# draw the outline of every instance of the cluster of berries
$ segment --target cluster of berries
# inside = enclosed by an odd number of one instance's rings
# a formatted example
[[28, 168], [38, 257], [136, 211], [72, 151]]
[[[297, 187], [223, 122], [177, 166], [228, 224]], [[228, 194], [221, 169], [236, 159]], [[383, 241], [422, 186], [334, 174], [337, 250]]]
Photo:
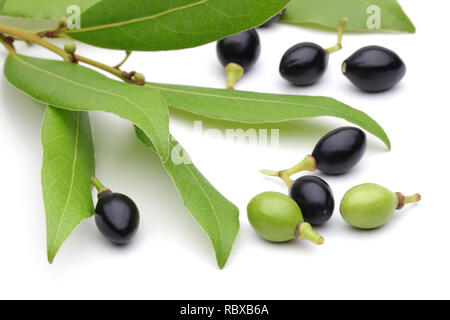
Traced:
[[[402, 80], [406, 73], [406, 66], [400, 57], [392, 50], [379, 46], [368, 46], [360, 49], [342, 63], [342, 73], [357, 87], [366, 92], [381, 92], [390, 89]], [[342, 19], [339, 24], [338, 31], [338, 43], [332, 47], [325, 49], [315, 43], [305, 42], [297, 44], [286, 51], [281, 60], [279, 70], [282, 77], [295, 86], [309, 86], [319, 82], [328, 67], [329, 55], [341, 49], [344, 30], [347, 19]], [[227, 77], [227, 87], [232, 90], [236, 82], [240, 78], [253, 67], [260, 55], [261, 49], [261, 44], [259, 36], [255, 28], [226, 38], [217, 43], [217, 52], [220, 62], [225, 66]], [[272, 23], [277, 16], [262, 26], [267, 27], [267, 23]]]

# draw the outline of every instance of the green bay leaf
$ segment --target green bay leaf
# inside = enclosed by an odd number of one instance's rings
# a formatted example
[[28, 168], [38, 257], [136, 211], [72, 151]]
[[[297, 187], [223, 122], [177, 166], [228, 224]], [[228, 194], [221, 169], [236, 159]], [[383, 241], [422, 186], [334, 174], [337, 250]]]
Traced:
[[170, 107], [207, 117], [222, 120], [246, 123], [275, 123], [314, 117], [330, 116], [344, 119], [363, 128], [383, 141], [390, 150], [391, 145], [388, 137], [382, 127], [374, 120], [363, 112], [353, 108], [334, 99], [326, 97], [318, 97], [261, 93], [187, 86], [147, 83], [147, 87], [160, 90]]
[[[413, 33], [416, 31], [415, 27], [396, 0], [293, 0], [287, 9], [285, 15], [281, 18], [281, 22], [297, 25], [321, 27], [331, 29], [336, 29], [340, 20], [346, 17], [349, 19], [346, 28], [347, 31], [360, 32], [387, 30]], [[371, 17], [379, 12], [380, 23], [379, 28]]]
[[72, 14], [73, 12], [68, 13], [68, 8], [72, 6], [78, 6], [81, 12], [101, 0], [3, 0], [5, 3], [3, 9], [0, 14], [8, 16], [47, 19], [57, 19], [62, 17], [66, 17]]
[[44, 202], [46, 212], [47, 234], [47, 244], [48, 259], [51, 264], [63, 243], [80, 223], [93, 215], [94, 209], [92, 198], [90, 179], [95, 173], [94, 150], [90, 125], [88, 114], [83, 112], [75, 112], [49, 107], [45, 113], [41, 133], [41, 138], [43, 150], [42, 177], [42, 186]]
[[[216, 253], [216, 258], [220, 268], [224, 267], [230, 254], [235, 239], [239, 231], [239, 212], [238, 208], [219, 193], [191, 162], [185, 151], [177, 141], [172, 136], [171, 143], [171, 159], [164, 164], [165, 169], [171, 178], [183, 200], [186, 207], [193, 217], [210, 238]], [[136, 127], [136, 133], [139, 139], [146, 145], [154, 149], [152, 143], [143, 131]]]
[[236, 1], [224, 0], [163, 0], [141, 1], [119, 0], [103, 0], [85, 10], [81, 16], [81, 29], [75, 30], [67, 30], [66, 34], [73, 38], [95, 46], [113, 49], [151, 51], [181, 49], [201, 45], [258, 26], [280, 11], [288, 4], [290, 0], [243, 0]]
[[167, 106], [163, 96], [157, 90], [129, 84], [113, 80], [99, 73], [76, 64], [67, 62], [34, 58], [20, 55], [10, 54], [6, 60], [4, 72], [9, 82], [32, 97], [46, 104], [74, 111], [102, 111], [112, 113], [130, 121], [145, 131], [156, 147], [163, 162], [167, 160], [169, 153], [169, 122]]

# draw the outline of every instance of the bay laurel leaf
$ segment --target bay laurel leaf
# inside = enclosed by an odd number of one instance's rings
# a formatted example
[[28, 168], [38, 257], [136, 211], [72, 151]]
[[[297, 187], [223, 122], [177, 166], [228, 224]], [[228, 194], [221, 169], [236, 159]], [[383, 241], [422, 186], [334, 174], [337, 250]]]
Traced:
[[113, 80], [97, 72], [74, 63], [34, 58], [16, 54], [10, 54], [6, 60], [4, 72], [7, 79], [16, 87], [32, 97], [46, 104], [73, 111], [102, 111], [114, 114], [130, 121], [145, 131], [154, 144], [163, 162], [168, 159], [169, 151], [169, 121], [167, 105], [164, 98], [158, 90], [154, 90]]
[[351, 107], [332, 98], [324, 97], [272, 94], [208, 88], [165, 84], [147, 83], [148, 88], [160, 90], [170, 107], [183, 110], [191, 113], [215, 119], [245, 123], [273, 123], [289, 121], [307, 118], [329, 116], [344, 119], [368, 131], [383, 141], [390, 150], [391, 146], [390, 140], [382, 127], [374, 120], [365, 113]]
[[103, 0], [85, 10], [81, 16], [81, 29], [66, 30], [66, 34], [73, 38], [95, 46], [113, 49], [144, 51], [173, 50], [193, 47], [221, 39], [225, 37], [260, 25], [279, 12], [288, 4], [290, 0], [241, 0], [237, 1], [223, 0], [175, 0], [171, 1], [163, 0], [141, 1], [119, 0]]
[[289, 24], [318, 27], [335, 30], [340, 20], [346, 17], [349, 19], [346, 28], [347, 31], [358, 32], [365, 32], [389, 30], [411, 33], [415, 33], [416, 28], [396, 0], [319, 0], [293, 0], [280, 21]]
[[[235, 239], [239, 231], [239, 212], [238, 208], [217, 191], [192, 163], [186, 152], [176, 140], [172, 136], [171, 143], [171, 159], [164, 164], [164, 166], [181, 196], [186, 207], [193, 217], [207, 234], [215, 249], [217, 262], [220, 268], [224, 267], [230, 254]], [[154, 149], [152, 143], [142, 130], [136, 127], [136, 133], [139, 139], [146, 145]]]
[[42, 173], [42, 186], [45, 209], [46, 213], [48, 262], [52, 263], [58, 251], [63, 243], [80, 223], [94, 214], [94, 209], [92, 198], [90, 179], [95, 173], [94, 150], [90, 125], [88, 114], [83, 112], [74, 112], [52, 107], [48, 107], [45, 113], [41, 133], [41, 138], [43, 150]]

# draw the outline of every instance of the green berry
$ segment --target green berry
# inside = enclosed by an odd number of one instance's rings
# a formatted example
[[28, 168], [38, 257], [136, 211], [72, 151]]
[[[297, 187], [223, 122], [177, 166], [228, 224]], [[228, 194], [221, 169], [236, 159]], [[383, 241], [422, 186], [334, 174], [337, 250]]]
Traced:
[[145, 80], [145, 75], [141, 73], [136, 73], [133, 78], [135, 81], [139, 82], [144, 83], [146, 79]]
[[286, 242], [296, 238], [301, 239], [307, 239], [317, 244], [323, 244], [324, 240], [322, 236], [318, 234], [314, 231], [309, 223], [304, 222], [303, 216], [300, 208], [294, 200], [288, 196], [280, 193], [272, 192], [266, 192], [258, 195], [251, 200], [247, 208], [249, 222], [257, 233], [266, 240], [273, 242]]
[[64, 45], [64, 49], [67, 53], [72, 54], [74, 54], [76, 50], [76, 44], [74, 42], [70, 41], [69, 41]]
[[421, 198], [419, 194], [407, 197], [400, 193], [394, 193], [382, 186], [370, 183], [357, 186], [349, 190], [343, 197], [340, 207], [340, 211], [343, 218], [350, 225], [360, 229], [372, 229], [377, 228], [387, 223], [395, 212], [403, 208], [406, 204], [420, 201]]
[[67, 18], [63, 17], [59, 19], [58, 22], [58, 28], [61, 29], [65, 28], [67, 25]]

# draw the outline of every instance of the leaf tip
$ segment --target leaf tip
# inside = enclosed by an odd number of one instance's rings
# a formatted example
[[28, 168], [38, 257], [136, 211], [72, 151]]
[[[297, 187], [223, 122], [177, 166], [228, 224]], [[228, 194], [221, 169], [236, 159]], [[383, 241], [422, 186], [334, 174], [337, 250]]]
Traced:
[[415, 34], [417, 30], [414, 24], [411, 23], [411, 25], [409, 29], [408, 30], [409, 33], [414, 34]]
[[50, 248], [47, 252], [47, 256], [48, 262], [51, 266], [53, 264], [56, 254], [57, 253], [53, 250], [50, 250]]
[[218, 259], [217, 262], [218, 265], [220, 270], [223, 270], [227, 262], [227, 259], [223, 259], [223, 262], [222, 259]]
[[388, 136], [386, 135], [384, 139], [383, 140], [383, 141], [388, 149], [388, 151], [391, 151], [392, 149], [392, 145], [390, 140]]

